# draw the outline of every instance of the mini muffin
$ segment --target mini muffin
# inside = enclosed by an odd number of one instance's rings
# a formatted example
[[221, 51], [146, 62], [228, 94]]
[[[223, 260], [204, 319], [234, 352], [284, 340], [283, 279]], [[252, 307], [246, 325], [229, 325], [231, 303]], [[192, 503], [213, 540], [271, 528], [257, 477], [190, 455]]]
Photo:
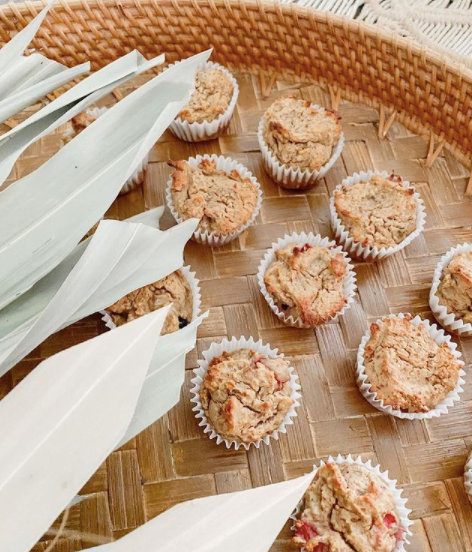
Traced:
[[334, 317], [344, 306], [347, 302], [344, 292], [344, 279], [348, 269], [346, 261], [341, 253], [335, 252], [329, 247], [303, 245], [292, 243], [285, 247], [275, 251], [275, 261], [270, 264], [264, 276], [264, 282], [278, 309], [295, 319], [300, 318], [304, 324], [315, 326], [323, 323]]
[[387, 484], [375, 473], [361, 465], [345, 463], [328, 463], [318, 469], [313, 481], [303, 497], [300, 518], [295, 522], [293, 542], [308, 552], [392, 552], [403, 535], [403, 531], [395, 499]]
[[291, 397], [292, 391], [290, 380], [289, 364], [282, 358], [273, 358], [251, 349], [240, 349], [229, 353], [225, 352], [212, 360], [199, 389], [199, 395], [204, 413], [213, 429], [224, 439], [247, 444], [257, 442], [279, 428], [294, 402]]
[[342, 130], [339, 116], [335, 112], [313, 108], [310, 102], [292, 97], [283, 97], [275, 101], [267, 110], [264, 115], [264, 124], [262, 137], [273, 156], [281, 163], [295, 169], [317, 171], [330, 160], [334, 149], [340, 138]]
[[472, 323], [472, 252], [456, 254], [443, 271], [439, 285], [436, 294], [439, 300], [439, 304], [446, 307], [448, 314], [454, 314], [455, 318], [462, 320], [464, 324], [467, 323]]
[[190, 99], [178, 115], [182, 120], [191, 123], [201, 123], [205, 121], [211, 122], [226, 111], [231, 101], [234, 91], [234, 87], [232, 81], [221, 69], [211, 68], [204, 68], [197, 70], [196, 75], [195, 90]]
[[248, 222], [254, 214], [258, 202], [259, 190], [249, 178], [243, 177], [238, 171], [233, 170], [228, 174], [222, 170], [218, 170], [216, 161], [203, 158], [197, 167], [192, 167], [185, 161], [169, 162], [168, 164], [175, 169], [171, 176], [172, 183], [170, 192], [172, 204], [178, 216], [183, 220], [196, 217], [200, 220], [197, 230], [224, 236], [234, 233]]
[[435, 342], [422, 324], [416, 326], [411, 323], [411, 315], [404, 318], [397, 317], [385, 318], [379, 323], [372, 324], [370, 330], [371, 336], [365, 345], [364, 360], [366, 380], [371, 386], [371, 392], [376, 393], [378, 399], [382, 400], [384, 405], [403, 412], [414, 413], [424, 413], [432, 409], [448, 395], [457, 385], [461, 365], [446, 342], [439, 345]]
[[379, 249], [397, 246], [416, 230], [418, 202], [413, 196], [414, 190], [405, 186], [401, 178], [392, 174], [387, 178], [378, 174], [373, 174], [367, 181], [362, 180], [350, 186], [342, 186], [334, 192], [334, 207], [341, 222], [352, 239], [363, 246], [375, 247]]
[[193, 295], [189, 284], [179, 269], [160, 280], [131, 292], [106, 309], [116, 326], [120, 326], [172, 303], [172, 307], [167, 316], [162, 330], [161, 335], [172, 333], [186, 326], [191, 322], [193, 314]]
[[74, 117], [67, 123], [67, 127], [66, 131], [62, 134], [62, 141], [64, 145], [69, 142], [79, 134], [86, 128], [91, 124], [97, 120], [107, 109], [105, 108], [89, 108]]

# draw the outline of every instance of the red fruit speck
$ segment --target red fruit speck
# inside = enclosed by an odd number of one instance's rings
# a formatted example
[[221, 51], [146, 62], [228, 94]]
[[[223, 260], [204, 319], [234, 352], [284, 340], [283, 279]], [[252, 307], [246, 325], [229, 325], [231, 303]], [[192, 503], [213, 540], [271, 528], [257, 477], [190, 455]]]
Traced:
[[296, 247], [293, 249], [293, 253], [296, 254], [303, 253], [312, 247], [307, 243], [300, 247], [301, 248]]
[[390, 527], [398, 522], [397, 521], [397, 520], [393, 514], [388, 513], [384, 516], [383, 521], [383, 522], [386, 527]]
[[[295, 536], [299, 537], [307, 542], [318, 535], [316, 528], [312, 525], [306, 522], [299, 522], [295, 529]], [[316, 552], [321, 552], [320, 550]]]
[[313, 552], [329, 552], [329, 548], [324, 543], [320, 543], [314, 548]]

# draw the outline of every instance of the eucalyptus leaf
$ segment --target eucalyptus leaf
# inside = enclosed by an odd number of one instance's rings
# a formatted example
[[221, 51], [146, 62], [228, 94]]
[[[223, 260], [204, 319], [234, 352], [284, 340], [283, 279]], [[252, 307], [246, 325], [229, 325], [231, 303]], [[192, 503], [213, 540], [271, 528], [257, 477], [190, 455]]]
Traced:
[[133, 290], [158, 280], [181, 267], [183, 263], [183, 249], [198, 224], [198, 219], [191, 219], [164, 232], [146, 225], [108, 220], [102, 221], [88, 244], [80, 244], [69, 257], [19, 299], [0, 311], [0, 377], [54, 332], [110, 305]]
[[0, 460], [0, 528], [2, 552], [28, 552], [113, 449], [122, 437], [131, 420], [168, 308], [165, 308], [57, 354], [44, 361], [0, 402], [0, 438], [2, 445]]
[[0, 137], [0, 185], [7, 178], [19, 156], [33, 143], [42, 137], [52, 132], [67, 121], [98, 101], [111, 92], [117, 87], [134, 77], [164, 62], [166, 56], [162, 55], [148, 61], [138, 51], [133, 51], [111, 63], [88, 77], [25, 120]]
[[303, 496], [313, 478], [313, 474], [308, 474], [293, 480], [247, 490], [192, 500], [173, 507], [115, 542], [88, 549], [97, 552], [175, 552], [187, 550], [194, 552], [267, 552], [270, 548], [285, 523]]
[[19, 180], [0, 193], [0, 309], [13, 301], [59, 264], [73, 249], [84, 234], [105, 212], [123, 185], [155, 142], [169, 125], [187, 101], [194, 86], [194, 77], [197, 66], [208, 58], [209, 51], [187, 59], [165, 71], [125, 98], [101, 116], [37, 170]]
[[181, 389], [185, 376], [185, 362], [186, 354], [192, 350], [195, 346], [198, 328], [203, 320], [210, 314], [206, 312], [184, 328], [172, 333], [162, 336], [158, 346], [155, 351], [131, 422], [123, 438], [117, 446], [117, 449], [164, 415], [179, 401]]

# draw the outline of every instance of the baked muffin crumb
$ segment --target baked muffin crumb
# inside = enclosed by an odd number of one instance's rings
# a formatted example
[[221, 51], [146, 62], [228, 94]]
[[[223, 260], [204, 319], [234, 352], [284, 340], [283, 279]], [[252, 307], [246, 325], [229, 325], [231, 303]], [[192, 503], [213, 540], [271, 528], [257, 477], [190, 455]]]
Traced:
[[403, 318], [395, 317], [382, 319], [379, 324], [375, 323], [371, 325], [371, 336], [365, 346], [364, 357], [365, 374], [373, 392], [383, 401], [384, 405], [403, 412], [417, 413], [426, 412], [432, 409], [454, 389], [457, 383], [461, 366], [446, 342], [439, 345], [433, 340], [423, 325], [415, 326], [411, 323], [411, 316]]
[[293, 97], [284, 97], [276, 100], [267, 110], [264, 115], [263, 138], [269, 149], [279, 162], [292, 168], [311, 171], [318, 170], [329, 161], [332, 155], [333, 149], [339, 141], [341, 134], [340, 118], [336, 112], [326, 110], [322, 111], [312, 107], [310, 102]]
[[300, 518], [295, 522], [293, 542], [308, 552], [392, 552], [404, 533], [396, 506], [395, 498], [384, 481], [376, 474], [362, 465], [345, 463], [328, 463], [318, 469], [313, 481], [305, 493], [302, 503]]
[[201, 403], [209, 424], [222, 438], [246, 444], [260, 440], [279, 428], [294, 401], [291, 397], [292, 389], [290, 383], [289, 363], [282, 358], [272, 358], [251, 349], [240, 349], [230, 353], [225, 352], [220, 356], [213, 359], [203, 379], [199, 392]]
[[196, 75], [195, 89], [189, 101], [184, 107], [178, 115], [181, 119], [190, 123], [201, 123], [205, 121], [211, 122], [226, 111], [231, 101], [234, 91], [234, 87], [230, 78], [220, 69], [211, 68], [197, 70]]
[[284, 312], [287, 317], [291, 316], [295, 319], [300, 318], [303, 323], [314, 326], [324, 323], [335, 316], [337, 312], [341, 310], [347, 302], [344, 292], [344, 278], [347, 273], [347, 264], [342, 254], [338, 252], [333, 252], [333, 248], [292, 243], [285, 247], [275, 251], [275, 261], [270, 264], [264, 276], [264, 280], [267, 291], [272, 297], [278, 309]]
[[167, 316], [162, 330], [161, 335], [172, 333], [187, 326], [192, 321], [193, 309], [193, 295], [189, 284], [179, 269], [160, 280], [131, 292], [106, 309], [116, 326], [120, 326], [172, 303], [172, 307]]
[[350, 186], [342, 186], [334, 192], [334, 206], [343, 225], [355, 242], [359, 243], [363, 246], [382, 248], [395, 247], [408, 237], [416, 228], [416, 222], [418, 202], [413, 196], [414, 192], [412, 188], [407, 188], [399, 176], [391, 175], [387, 178], [380, 175], [374, 175], [367, 181], [362, 180]]
[[456, 254], [443, 271], [439, 285], [436, 294], [439, 300], [439, 304], [446, 307], [448, 314], [454, 314], [455, 318], [462, 320], [463, 324], [472, 323], [472, 252]]
[[197, 168], [192, 167], [185, 161], [169, 161], [168, 164], [175, 169], [171, 176], [172, 180], [171, 195], [173, 206], [181, 219], [196, 218], [200, 220], [198, 227], [199, 231], [213, 233], [220, 235], [227, 235], [236, 231], [248, 222], [252, 216], [256, 208], [258, 200], [258, 190], [251, 180], [242, 176], [238, 171], [234, 170], [229, 174], [217, 169], [215, 160], [202, 159]]

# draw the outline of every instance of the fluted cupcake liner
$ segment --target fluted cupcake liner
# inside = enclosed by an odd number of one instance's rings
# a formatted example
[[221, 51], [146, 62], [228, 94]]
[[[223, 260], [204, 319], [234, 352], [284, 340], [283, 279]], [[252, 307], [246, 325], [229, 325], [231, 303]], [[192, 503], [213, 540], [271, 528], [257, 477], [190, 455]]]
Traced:
[[450, 249], [440, 260], [435, 269], [432, 285], [429, 298], [429, 305], [435, 317], [439, 324], [452, 333], [465, 337], [472, 336], [472, 323], [465, 323], [453, 313], [448, 313], [447, 307], [439, 304], [439, 299], [436, 294], [437, 293], [441, 278], [444, 270], [456, 254], [463, 253], [467, 253], [472, 251], [472, 244], [465, 243]]
[[464, 486], [470, 502], [472, 503], [472, 450], [468, 457], [467, 461], [464, 468]]
[[287, 316], [283, 311], [278, 308], [274, 300], [267, 290], [264, 280], [264, 276], [272, 262], [276, 260], [275, 252], [283, 248], [292, 243], [303, 245], [308, 243], [311, 246], [330, 247], [334, 253], [342, 253], [343, 257], [347, 264], [347, 273], [344, 278], [343, 287], [344, 295], [347, 300], [346, 304], [330, 320], [334, 320], [343, 314], [350, 306], [354, 300], [355, 295], [357, 288], [354, 268], [348, 255], [341, 247], [327, 237], [323, 238], [319, 235], [300, 233], [292, 233], [281, 238], [268, 249], [265, 254], [259, 265], [257, 277], [260, 290], [266, 301], [273, 312], [281, 321], [288, 325], [300, 328], [312, 328], [312, 326], [303, 322], [300, 317]]
[[[349, 231], [346, 230], [338, 214], [334, 204], [334, 192], [330, 199], [330, 214], [332, 227], [335, 233], [336, 239], [351, 256], [353, 258], [357, 260], [370, 261], [379, 260], [394, 254], [403, 249], [419, 236], [424, 229], [426, 217], [426, 213], [423, 201], [419, 194], [411, 184], [407, 181], [403, 181], [403, 185], [407, 188], [415, 190], [412, 197], [417, 201], [416, 229], [399, 244], [386, 248], [380, 248], [368, 246], [363, 246], [349, 235]], [[389, 173], [372, 170], [364, 172], [356, 173], [346, 178], [336, 187], [335, 191], [340, 189], [344, 186], [351, 186], [360, 181], [366, 181], [375, 175], [379, 175], [385, 178], [389, 178]]]
[[[199, 283], [199, 281], [196, 277], [196, 273], [191, 271], [191, 268], [188, 266], [184, 266], [179, 269], [182, 274], [189, 285], [192, 292], [193, 304], [192, 315], [192, 319], [190, 322], [194, 321], [200, 314], [201, 302], [201, 293]], [[102, 316], [102, 320], [109, 329], [113, 329], [117, 327], [110, 314], [105, 310], [99, 312]]]
[[[340, 455], [334, 457], [330, 456], [326, 463], [322, 459], [318, 465], [313, 465], [313, 476], [315, 476], [319, 468], [323, 466], [327, 463], [335, 463], [340, 464], [344, 463], [361, 465], [370, 471], [374, 473], [383, 480], [392, 494], [395, 500], [397, 509], [400, 519], [400, 524], [403, 530], [403, 537], [397, 541], [397, 544], [393, 552], [405, 552], [405, 545], [409, 544], [409, 539], [412, 535], [410, 527], [413, 523], [409, 518], [411, 511], [407, 506], [407, 499], [402, 497], [402, 490], [397, 487], [397, 481], [389, 477], [387, 469], [382, 472], [379, 465], [373, 465], [371, 460], [363, 461], [360, 456], [355, 457], [350, 454], [346, 456]], [[298, 521], [303, 499], [299, 504], [296, 509], [290, 517], [294, 521]]]
[[[286, 164], [281, 163], [272, 153], [265, 141], [263, 135], [265, 117], [263, 116], [259, 124], [257, 137], [262, 154], [264, 168], [270, 177], [280, 186], [287, 189], [304, 190], [313, 186], [318, 180], [322, 179], [331, 168], [340, 156], [344, 145], [345, 138], [342, 132], [337, 144], [334, 146], [331, 157], [326, 164], [319, 169], [311, 171], [307, 169], [303, 170], [299, 168], [295, 169]], [[325, 109], [313, 103], [312, 107], [324, 113]]]
[[[419, 413], [409, 413], [394, 409], [390, 406], [384, 404], [384, 401], [378, 398], [376, 393], [372, 391], [365, 369], [364, 361], [365, 347], [371, 336], [370, 328], [362, 339], [358, 349], [357, 358], [357, 383], [361, 392], [368, 402], [377, 409], [383, 412], [402, 419], [414, 420], [435, 418], [447, 413], [450, 407], [456, 402], [460, 400], [459, 396], [463, 391], [465, 371], [460, 368], [458, 380], [455, 388], [447, 394], [448, 395], [432, 409], [427, 412]], [[446, 343], [456, 359], [463, 365], [465, 365], [461, 359], [461, 354], [457, 349], [457, 344], [451, 341], [451, 336], [447, 334], [435, 324], [431, 324], [428, 320], [423, 320], [419, 316], [415, 316], [410, 322], [416, 327], [422, 325], [428, 332], [430, 336], [439, 346], [443, 343]], [[398, 314], [392, 314], [383, 318], [392, 318], [397, 317], [403, 319], [406, 315], [402, 313]], [[382, 319], [378, 319], [376, 323], [380, 323]]]
[[[262, 191], [259, 183], [253, 174], [244, 166], [229, 157], [206, 154], [202, 156], [190, 157], [186, 162], [192, 167], [197, 168], [202, 160], [215, 161], [217, 169], [222, 171], [229, 175], [232, 171], [236, 171], [244, 178], [248, 178], [258, 190], [258, 199], [253, 213], [249, 220], [235, 231], [229, 234], [217, 234], [213, 232], [202, 231], [197, 228], [193, 235], [193, 239], [198, 243], [213, 247], [223, 245], [232, 241], [244, 232], [249, 226], [253, 224], [259, 213], [262, 202]], [[167, 183], [166, 190], [166, 202], [168, 207], [176, 222], [181, 223], [184, 221], [174, 208], [171, 192], [172, 186], [172, 176], [170, 176]]]
[[[139, 186], [143, 182], [149, 161], [149, 153], [144, 157], [120, 190], [120, 195], [126, 194]], [[96, 119], [108, 111], [108, 107], [93, 107], [85, 110], [86, 113]], [[72, 126], [64, 134], [64, 136], [69, 136], [73, 133]]]
[[209, 435], [209, 439], [216, 439], [217, 444], [225, 443], [227, 449], [234, 447], [237, 451], [241, 446], [247, 450], [252, 446], [259, 448], [262, 443], [269, 445], [270, 439], [278, 440], [279, 434], [287, 432], [287, 426], [293, 425], [293, 419], [297, 416], [296, 409], [300, 404], [298, 400], [301, 396], [299, 392], [301, 388], [298, 382], [298, 377], [294, 372], [294, 368], [289, 365], [290, 381], [292, 392], [290, 396], [294, 401], [279, 428], [263, 438], [251, 443], [243, 443], [239, 441], [224, 439], [212, 428], [211, 423], [207, 418], [203, 409], [200, 398], [199, 391], [205, 375], [213, 358], [220, 356], [225, 352], [229, 353], [241, 349], [252, 349], [271, 358], [283, 358], [284, 354], [279, 354], [277, 349], [273, 349], [267, 344], [263, 344], [262, 339], [256, 342], [252, 337], [248, 339], [244, 337], [238, 339], [234, 337], [230, 340], [224, 339], [219, 343], [212, 343], [209, 349], [202, 353], [203, 360], [199, 360], [199, 367], [193, 370], [195, 377], [191, 380], [194, 385], [191, 391], [192, 395], [191, 402], [195, 404], [192, 410], [195, 412], [195, 416], [199, 422], [199, 426], [203, 427], [203, 432]]
[[178, 117], [170, 125], [169, 130], [178, 138], [187, 142], [198, 142], [213, 139], [222, 134], [228, 127], [236, 105], [239, 93], [239, 87], [237, 81], [233, 76], [226, 68], [219, 64], [214, 62], [205, 62], [201, 68], [206, 70], [211, 69], [219, 69], [230, 79], [233, 86], [233, 95], [227, 109], [214, 120], [210, 121], [198, 122], [190, 123]]

